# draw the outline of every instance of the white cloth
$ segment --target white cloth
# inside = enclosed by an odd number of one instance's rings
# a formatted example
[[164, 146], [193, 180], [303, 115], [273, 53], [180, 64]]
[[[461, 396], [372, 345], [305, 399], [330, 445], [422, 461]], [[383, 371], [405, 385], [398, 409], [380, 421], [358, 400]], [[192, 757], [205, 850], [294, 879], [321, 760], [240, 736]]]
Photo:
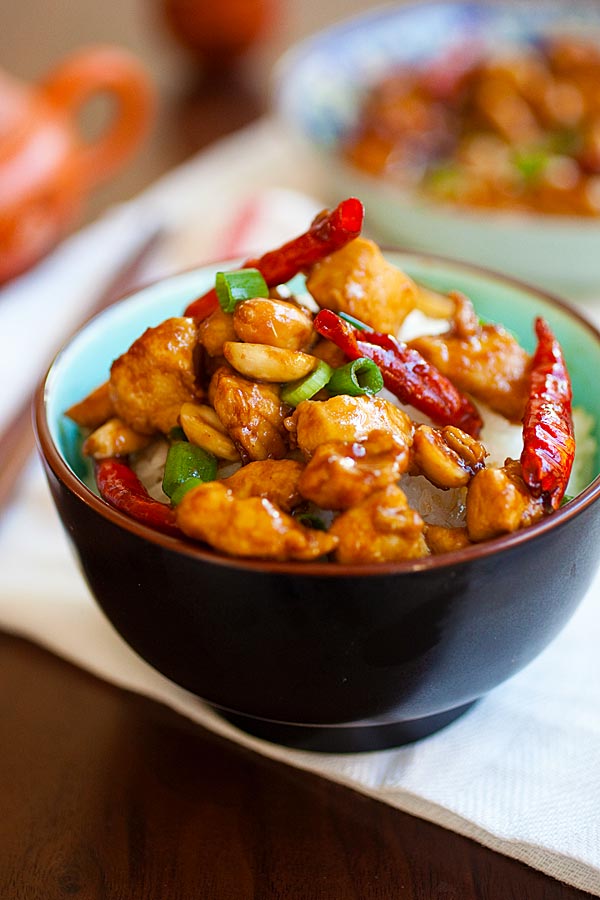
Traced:
[[[600, 680], [600, 576], [561, 635], [535, 661], [443, 731], [416, 744], [395, 750], [348, 755], [331, 755], [290, 750], [249, 737], [225, 722], [202, 702], [152, 670], [125, 645], [96, 606], [83, 581], [52, 506], [39, 463], [34, 458], [23, 477], [20, 491], [0, 522], [0, 627], [39, 643], [112, 683], [154, 698], [208, 728], [262, 754], [321, 775], [472, 838], [577, 887], [600, 896], [600, 716], [597, 703]], [[240, 255], [281, 242], [304, 228], [308, 217], [318, 208], [321, 186], [311, 166], [268, 119], [221, 143], [160, 182], [135, 201], [117, 209], [64, 244], [50, 259], [0, 293], [1, 383], [12, 387], [0, 405], [0, 424], [46, 362], [60, 333], [79, 319], [97, 290], [155, 223], [165, 221], [174, 232], [150, 274], [215, 258], [220, 251]], [[22, 336], [22, 322], [38, 322], [40, 314], [45, 325], [32, 350], [32, 327]]]

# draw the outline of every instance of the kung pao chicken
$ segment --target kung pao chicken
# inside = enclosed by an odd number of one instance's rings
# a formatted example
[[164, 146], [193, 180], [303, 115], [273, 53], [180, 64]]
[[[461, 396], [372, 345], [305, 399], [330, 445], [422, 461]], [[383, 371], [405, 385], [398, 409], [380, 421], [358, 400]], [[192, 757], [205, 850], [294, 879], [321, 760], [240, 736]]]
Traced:
[[395, 70], [370, 89], [360, 109], [357, 125], [344, 141], [343, 154], [357, 168], [416, 188], [429, 198], [475, 207], [498, 208], [590, 217], [600, 216], [600, 44], [574, 37], [562, 37], [484, 55], [478, 46], [461, 46], [445, 58], [421, 67]]
[[[139, 521], [168, 534], [198, 541], [231, 556], [287, 561], [327, 558], [342, 564], [397, 562], [455, 550], [523, 528], [556, 510], [563, 500], [575, 453], [569, 377], [560, 346], [544, 319], [536, 319], [537, 350], [530, 356], [504, 326], [480, 321], [469, 299], [461, 293], [439, 294], [421, 287], [386, 259], [376, 244], [360, 236], [364, 210], [359, 200], [351, 198], [318, 215], [305, 234], [235, 271], [217, 273], [215, 286], [177, 315], [146, 331], [112, 364], [109, 380], [66, 412], [84, 433], [83, 453], [93, 460], [98, 491], [108, 503]], [[485, 410], [518, 429], [523, 441], [520, 456], [492, 464], [481, 434]], [[416, 480], [441, 497], [454, 493], [458, 514], [445, 521], [418, 510], [406, 485]], [[417, 309], [439, 327], [405, 342], [396, 337], [409, 315]], [[161, 453], [159, 494], [143, 483], [139, 461], [158, 448]], [[295, 295], [285, 284], [300, 272], [305, 275], [307, 296]]]

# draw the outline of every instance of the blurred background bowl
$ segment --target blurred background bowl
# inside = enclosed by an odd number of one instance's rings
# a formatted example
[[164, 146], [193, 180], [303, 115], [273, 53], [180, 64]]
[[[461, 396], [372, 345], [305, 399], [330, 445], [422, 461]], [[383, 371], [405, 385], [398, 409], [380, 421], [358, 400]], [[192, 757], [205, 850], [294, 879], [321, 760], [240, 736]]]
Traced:
[[[400, 744], [431, 734], [463, 713], [476, 700], [529, 663], [561, 630], [586, 592], [598, 563], [600, 532], [600, 460], [596, 449], [590, 486], [553, 515], [522, 531], [450, 554], [394, 564], [355, 566], [321, 563], [276, 563], [228, 558], [204, 546], [162, 535], [114, 510], [98, 497], [88, 462], [81, 456], [81, 435], [63, 411], [107, 378], [110, 364], [145, 329], [180, 311], [213, 283], [217, 265], [182, 274], [147, 287], [91, 320], [59, 354], [39, 391], [35, 410], [38, 441], [54, 500], [96, 600], [119, 633], [138, 654], [166, 676], [204, 699], [241, 727], [270, 740], [320, 750], [371, 750]], [[533, 319], [543, 314], [562, 342], [571, 367], [575, 401], [600, 422], [600, 395], [596, 388], [600, 351], [600, 333], [567, 307], [535, 291], [462, 264], [414, 254], [388, 252], [388, 258], [420, 282], [438, 290], [459, 289], [471, 296], [479, 313], [512, 329], [529, 349], [533, 349]]]
[[566, 295], [583, 298], [600, 296], [600, 218], [474, 209], [435, 202], [380, 177], [371, 176], [346, 162], [340, 152], [340, 142], [356, 124], [362, 103], [370, 87], [397, 66], [415, 67], [444, 56], [457, 47], [480, 46], [484, 51], [513, 46], [527, 46], [549, 36], [570, 35], [600, 42], [600, 4], [583, 0], [576, 3], [454, 3], [426, 3], [383, 7], [336, 24], [295, 45], [279, 62], [274, 77], [274, 105], [285, 126], [316, 152], [322, 166], [324, 187], [333, 196], [357, 194], [368, 208], [367, 224], [376, 238], [407, 248], [439, 253], [488, 267]]

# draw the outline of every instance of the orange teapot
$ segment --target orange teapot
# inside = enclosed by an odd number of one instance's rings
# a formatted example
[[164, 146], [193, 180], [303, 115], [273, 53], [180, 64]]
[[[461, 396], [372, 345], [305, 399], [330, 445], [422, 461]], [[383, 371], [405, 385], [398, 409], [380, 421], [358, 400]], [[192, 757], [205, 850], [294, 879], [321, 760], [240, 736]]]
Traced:
[[[77, 221], [89, 191], [116, 172], [138, 147], [149, 129], [154, 109], [154, 90], [147, 74], [135, 57], [120, 49], [108, 46], [84, 48], [68, 57], [38, 85], [28, 86], [0, 71], [0, 284], [20, 274], [50, 250]], [[77, 121], [86, 102], [97, 95], [104, 95], [114, 102], [109, 120], [99, 135], [86, 140]]]

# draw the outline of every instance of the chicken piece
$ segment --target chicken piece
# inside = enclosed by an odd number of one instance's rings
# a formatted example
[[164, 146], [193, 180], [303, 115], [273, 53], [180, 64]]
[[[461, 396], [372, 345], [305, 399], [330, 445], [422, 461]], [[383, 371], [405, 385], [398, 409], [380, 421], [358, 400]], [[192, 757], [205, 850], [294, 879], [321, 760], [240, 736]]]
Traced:
[[208, 482], [189, 491], [177, 506], [177, 523], [183, 532], [190, 537], [204, 541], [216, 549], [236, 557], [252, 557], [282, 561], [289, 560], [313, 560], [330, 552], [337, 545], [337, 538], [325, 532], [306, 528], [265, 498], [255, 497], [239, 498], [221, 482]]
[[324, 338], [319, 340], [311, 350], [311, 354], [318, 359], [323, 361], [333, 368], [338, 368], [347, 363], [348, 359], [343, 350], [331, 341]]
[[196, 324], [192, 318], [173, 317], [146, 331], [112, 365], [110, 379], [110, 396], [117, 415], [138, 432], [148, 434], [160, 431], [166, 434], [177, 425], [180, 407], [184, 403], [198, 399], [200, 391], [197, 387], [195, 357], [198, 344]]
[[470, 483], [467, 494], [466, 519], [469, 539], [475, 542], [484, 541], [506, 533], [510, 533], [534, 523], [544, 515], [544, 503], [542, 498], [533, 498], [522, 477], [520, 462], [508, 459], [502, 468], [486, 468], [477, 473]]
[[404, 493], [398, 486], [392, 485], [372, 494], [356, 506], [340, 514], [332, 524], [329, 534], [335, 536], [339, 542], [335, 551], [336, 561], [343, 564], [356, 563], [360, 564], [394, 562], [426, 556], [430, 553], [423, 535], [424, 523], [420, 515], [409, 507]]
[[298, 489], [299, 480], [304, 467], [300, 462], [289, 459], [272, 460], [268, 459], [254, 461], [241, 468], [232, 475], [222, 480], [222, 484], [229, 490], [233, 492], [236, 498], [243, 499], [250, 497], [258, 497], [265, 498], [285, 512], [289, 512], [304, 501]]
[[226, 342], [235, 341], [237, 337], [234, 325], [233, 315], [224, 312], [219, 305], [215, 310], [207, 317], [198, 324], [198, 338], [206, 350], [209, 356], [214, 357], [223, 356], [223, 346]]
[[425, 475], [433, 484], [440, 488], [453, 488], [466, 486], [474, 474], [484, 466], [487, 453], [486, 449], [482, 443], [455, 426], [446, 426], [438, 430], [422, 423], [415, 430], [411, 452], [411, 464], [416, 473]]
[[233, 322], [236, 335], [242, 341], [272, 346], [293, 351], [305, 350], [309, 347], [313, 334], [312, 320], [309, 314], [294, 303], [276, 299], [255, 298], [237, 304], [233, 316]]
[[387, 261], [375, 243], [363, 238], [357, 238], [312, 267], [307, 280], [307, 288], [320, 307], [348, 313], [371, 326], [375, 331], [396, 334], [409, 312], [414, 308], [416, 300], [416, 287], [413, 281], [399, 269]]
[[425, 359], [450, 378], [459, 390], [470, 394], [486, 403], [494, 410], [514, 422], [521, 421], [528, 398], [531, 357], [508, 331], [498, 324], [480, 324], [469, 300], [458, 292], [452, 292], [457, 306], [453, 325], [450, 330], [439, 335], [418, 337], [410, 341], [409, 345], [419, 351]]
[[292, 416], [285, 420], [285, 426], [294, 436], [296, 444], [307, 457], [311, 456], [319, 445], [333, 441], [349, 443], [364, 440], [371, 432], [383, 430], [392, 434], [399, 444], [409, 447], [412, 442], [413, 425], [407, 414], [386, 399], [366, 396], [353, 397], [348, 395], [339, 395], [324, 401], [307, 400], [300, 403]]
[[432, 554], [438, 555], [463, 549], [471, 544], [466, 527], [449, 527], [438, 525], [426, 524], [424, 532], [426, 542]]
[[285, 456], [288, 448], [287, 435], [284, 425], [284, 417], [289, 408], [282, 404], [279, 398], [279, 387], [271, 384], [252, 382], [233, 372], [224, 366], [216, 371], [211, 380], [209, 394], [216, 413], [227, 432], [234, 442], [244, 461], [272, 458], [279, 459]]
[[391, 433], [383, 431], [373, 431], [364, 441], [349, 443], [334, 441], [319, 445], [300, 477], [299, 490], [304, 497], [324, 509], [346, 509], [362, 501], [370, 494], [398, 481], [399, 477], [407, 469], [409, 456], [407, 442], [400, 443]]
[[96, 429], [114, 415], [114, 407], [110, 397], [109, 382], [105, 382], [93, 391], [81, 401], [70, 407], [64, 414], [82, 428]]
[[82, 452], [86, 455], [98, 460], [118, 456], [122, 456], [139, 451], [148, 445], [152, 439], [149, 435], [138, 433], [116, 416], [105, 422], [88, 436], [83, 445]]
[[498, 70], [494, 72], [489, 72], [476, 89], [475, 103], [477, 111], [486, 123], [507, 142], [515, 147], [534, 145], [542, 138], [542, 130], [526, 100], [522, 97], [511, 83], [511, 78], [504, 72]]

